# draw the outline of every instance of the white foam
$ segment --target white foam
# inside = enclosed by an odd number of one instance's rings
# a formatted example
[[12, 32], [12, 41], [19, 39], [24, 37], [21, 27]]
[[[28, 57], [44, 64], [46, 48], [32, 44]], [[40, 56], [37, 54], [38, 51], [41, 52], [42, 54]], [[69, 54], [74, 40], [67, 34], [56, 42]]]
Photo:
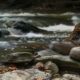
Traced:
[[6, 17], [11, 16], [35, 16], [35, 14], [29, 13], [0, 13], [0, 15], [1, 17], [6, 16]]
[[[16, 16], [35, 16], [37, 14], [29, 13], [19, 13], [21, 14], [17, 14]], [[15, 15], [14, 13], [13, 16], [15, 16]]]
[[24, 21], [26, 19], [22, 18], [12, 18], [6, 17], [2, 17], [1, 19], [0, 17], [0, 21], [5, 21], [9, 20], [14, 21]]
[[68, 12], [60, 14], [61, 15], [74, 15], [76, 13], [71, 12]]
[[5, 47], [3, 48], [12, 47], [12, 45], [5, 41], [0, 41], [0, 47]]
[[73, 24], [75, 25], [80, 22], [80, 17], [74, 16], [73, 15], [71, 19]]
[[71, 20], [75, 20], [78, 21], [79, 20], [80, 22], [80, 18], [76, 16], [72, 16]]
[[62, 24], [58, 24], [60, 25], [56, 25], [47, 27], [40, 27], [38, 28], [43, 29], [49, 31], [72, 31], [74, 28], [74, 26], [70, 26]]
[[65, 12], [67, 13], [57, 14], [44, 14], [38, 13], [35, 15], [40, 16], [61, 16], [64, 15], [62, 16], [66, 15], [64, 16], [71, 15], [75, 15], [75, 13], [69, 12]]
[[31, 37], [44, 37], [44, 35], [43, 34], [30, 32], [31, 33], [26, 34], [26, 36], [30, 38]]
[[7, 16], [5, 17], [14, 16], [56, 16], [69, 15], [74, 15], [76, 13], [68, 12], [60, 14], [48, 13], [49, 14], [41, 13], [29, 13], [25, 12], [21, 12], [19, 13], [0, 13], [0, 17]]
[[35, 37], [44, 37], [44, 35], [39, 33], [36, 33], [31, 32], [27, 33], [17, 34], [11, 33], [11, 36], [18, 37], [26, 37], [30, 38]]

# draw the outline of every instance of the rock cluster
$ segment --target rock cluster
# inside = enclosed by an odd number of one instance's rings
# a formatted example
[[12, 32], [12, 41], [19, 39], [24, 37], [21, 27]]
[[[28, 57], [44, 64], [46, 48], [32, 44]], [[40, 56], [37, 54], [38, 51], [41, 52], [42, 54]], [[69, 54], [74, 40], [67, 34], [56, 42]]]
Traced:
[[[49, 48], [49, 43], [45, 43], [45, 40], [44, 42], [32, 41], [31, 42], [24, 38], [25, 39], [21, 38], [15, 38], [14, 36], [12, 40], [12, 37], [8, 38], [8, 36], [6, 41], [2, 41], [0, 44], [0, 80], [15, 80], [13, 79], [18, 80], [79, 80], [80, 76], [79, 74], [80, 72], [80, 62], [77, 60], [70, 58], [70, 56], [68, 55], [63, 55], [54, 51]], [[11, 26], [11, 21], [9, 25], [8, 23], [7, 26], [13, 29], [14, 27], [16, 30], [15, 32], [17, 33], [18, 28], [21, 32], [22, 33], [18, 35], [24, 34], [22, 32], [26, 33], [24, 32], [26, 31], [27, 33], [27, 29], [29, 28], [26, 28], [28, 24], [23, 22], [13, 23]], [[40, 31], [39, 29], [34, 27], [35, 26], [30, 25], [27, 27], [31, 27], [29, 29], [33, 30], [35, 33], [35, 30], [39, 30]], [[5, 35], [8, 32], [4, 31], [3, 32], [5, 33], [4, 36], [5, 37], [6, 37]], [[22, 30], [22, 28], [23, 26], [24, 27], [23, 29], [25, 30]], [[10, 34], [8, 35], [11, 35], [11, 31]], [[70, 73], [71, 71], [71, 75]]]

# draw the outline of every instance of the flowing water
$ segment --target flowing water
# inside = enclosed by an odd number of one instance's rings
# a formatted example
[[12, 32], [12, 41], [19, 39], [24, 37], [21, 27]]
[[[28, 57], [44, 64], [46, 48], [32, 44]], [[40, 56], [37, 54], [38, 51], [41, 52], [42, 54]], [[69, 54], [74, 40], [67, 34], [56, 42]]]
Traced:
[[[24, 44], [27, 43], [37, 43], [37, 42], [41, 44], [45, 45], [45, 44], [49, 46], [49, 45], [53, 40], [57, 40], [58, 41], [63, 39], [67, 37], [69, 37], [69, 36], [71, 32], [74, 28], [77, 23], [80, 22], [80, 13], [78, 12], [74, 12], [76, 13], [71, 12], [59, 13], [57, 14], [52, 11], [38, 11], [28, 10], [24, 10], [18, 9], [20, 10], [0, 10], [0, 30], [10, 30], [10, 28], [5, 25], [5, 23], [7, 20], [12, 21], [23, 21], [31, 24], [41, 29], [49, 31], [51, 33], [42, 34], [44, 33], [35, 33], [31, 32], [20, 35], [16, 34], [15, 36], [14, 34], [8, 35], [1, 37], [0, 38], [0, 63], [1, 61], [5, 56], [6, 54], [10, 54], [14, 52], [26, 52], [28, 51], [33, 53], [35, 49], [34, 45], [30, 45], [29, 47], [27, 46], [21, 45], [23, 46], [14, 46], [20, 43]], [[39, 49], [41, 48], [39, 45]], [[44, 47], [43, 45], [42, 47]]]
[[[43, 29], [51, 32], [53, 33], [48, 34], [44, 34], [40, 33], [38, 34], [31, 32], [21, 35], [13, 35], [13, 34], [9, 36], [6, 36], [11, 38], [9, 39], [8, 37], [8, 39], [6, 38], [0, 38], [0, 42], [1, 46], [5, 46], [6, 48], [5, 44], [6, 46], [5, 42], [6, 43], [5, 41], [9, 41], [7, 40], [10, 39], [8, 40], [13, 39], [17, 38], [16, 39], [20, 37], [21, 39], [20, 38], [19, 43], [23, 37], [23, 41], [29, 40], [27, 41], [31, 42], [29, 41], [36, 41], [34, 40], [39, 41], [46, 42], [50, 42], [54, 40], [59, 40], [60, 38], [62, 39], [69, 36], [71, 31], [73, 30], [75, 25], [79, 22], [80, 22], [80, 13], [78, 12], [74, 12], [76, 13], [71, 12], [59, 13], [57, 14], [52, 11], [43, 11], [39, 12], [41, 11], [26, 10], [20, 10], [22, 9], [16, 10], [9, 10], [5, 9], [7, 10], [0, 10], [0, 27], [1, 31], [3, 29], [10, 29], [6, 27], [5, 22], [5, 21], [9, 20], [16, 21], [23, 21], [31, 24], [41, 29]], [[10, 46], [10, 45], [7, 44], [7, 46], [11, 47]]]
[[80, 21], [80, 14], [78, 13], [67, 12], [63, 13], [57, 14], [50, 12], [52, 13], [48, 12], [50, 13], [46, 12], [42, 13], [38, 12], [35, 12], [31, 11], [33, 12], [29, 11], [17, 10], [1, 10], [0, 13], [0, 23], [1, 25], [3, 21], [4, 22], [7, 20], [20, 21], [24, 21], [34, 25], [40, 28], [51, 31], [58, 30], [72, 30], [75, 24]]

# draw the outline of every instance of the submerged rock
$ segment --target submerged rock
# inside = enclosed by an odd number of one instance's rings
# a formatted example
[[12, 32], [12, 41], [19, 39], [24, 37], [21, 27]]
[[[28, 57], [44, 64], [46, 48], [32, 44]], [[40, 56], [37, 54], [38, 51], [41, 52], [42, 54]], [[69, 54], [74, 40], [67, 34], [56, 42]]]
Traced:
[[48, 45], [44, 43], [34, 42], [30, 43], [24, 43], [17, 45], [20, 46], [26, 46], [27, 48], [31, 48], [35, 50], [36, 51], [34, 52], [43, 50], [48, 49]]
[[25, 63], [23, 62], [29, 62], [33, 60], [34, 58], [33, 54], [29, 52], [17, 52], [15, 53], [7, 54], [3, 57], [2, 58], [2, 62], [5, 63], [23, 63], [21, 62]]
[[7, 35], [10, 35], [10, 32], [7, 30], [0, 30], [0, 37], [3, 37]]
[[9, 31], [13, 34], [17, 34], [20, 35], [24, 33], [32, 32], [37, 33], [42, 33], [49, 32], [38, 28], [37, 27], [25, 22], [21, 21], [15, 22], [17, 21], [6, 21], [6, 23], [4, 23], [8, 26], [6, 27], [9, 27]]

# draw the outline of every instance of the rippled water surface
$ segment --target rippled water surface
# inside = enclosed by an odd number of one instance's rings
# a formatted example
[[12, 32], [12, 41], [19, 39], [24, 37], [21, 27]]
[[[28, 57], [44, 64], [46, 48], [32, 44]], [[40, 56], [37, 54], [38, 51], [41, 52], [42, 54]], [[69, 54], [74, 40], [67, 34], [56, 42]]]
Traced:
[[[38, 11], [27, 10], [23, 10], [19, 9], [21, 10], [0, 10], [0, 29], [8, 29], [8, 30], [10, 29], [6, 27], [5, 22], [5, 21], [9, 20], [16, 21], [22, 21], [27, 22], [41, 29], [48, 30], [46, 31], [52, 32], [47, 34], [38, 33], [38, 34], [31, 32], [25, 34], [19, 35], [14, 35], [6, 36], [6, 38], [1, 38], [0, 37], [0, 41], [4, 41], [17, 38], [25, 38], [30, 41], [35, 41], [35, 40], [39, 41], [43, 41], [44, 42], [47, 38], [47, 42], [48, 41], [50, 42], [54, 40], [54, 38], [57, 40], [61, 38], [63, 39], [64, 38], [69, 36], [71, 31], [73, 30], [75, 25], [79, 22], [80, 22], [80, 13], [74, 12], [76, 13], [71, 12], [59, 13], [57, 14], [51, 11], [52, 12], [48, 11], [47, 12], [45, 11], [42, 12]], [[0, 43], [2, 47], [2, 44], [1, 43], [3, 43], [5, 42], [0, 42]], [[9, 36], [11, 38], [9, 39]], [[8, 37], [8, 38], [8, 39], [7, 38]]]
[[[1, 10], [0, 15], [0, 24], [5, 27], [5, 24], [2, 24], [7, 20], [20, 21], [24, 21], [29, 23], [33, 25], [38, 27], [39, 28], [49, 31], [54, 31], [52, 32], [57, 31], [71, 31], [74, 29], [75, 23], [76, 25], [79, 21], [80, 23], [80, 13], [74, 12], [76, 13], [70, 12], [60, 13], [56, 14], [53, 12], [48, 11], [46, 12], [47, 11], [42, 12], [38, 11], [33, 11], [29, 10], [31, 11], [27, 10], [29, 11], [25, 10], [20, 10], [22, 9], [18, 10]], [[26, 37], [29, 36], [30, 37], [31, 36], [32, 37], [33, 36], [34, 37], [38, 36], [34, 33], [33, 34], [31, 33], [28, 34], [27, 33]], [[39, 37], [43, 37], [45, 35], [39, 34], [38, 35]], [[30, 34], [30, 36], [28, 35]]]
[[[29, 52], [35, 55], [38, 55], [38, 53], [36, 54], [37, 51], [48, 49], [50, 48], [50, 45], [52, 41], [60, 41], [70, 36], [70, 34], [73, 30], [75, 26], [79, 21], [80, 23], [80, 13], [78, 12], [73, 13], [73, 12], [57, 13], [52, 12], [54, 11], [38, 11], [28, 10], [24, 10], [18, 9], [20, 10], [0, 10], [0, 31], [1, 32], [3, 30], [8, 30], [10, 33], [10, 35], [4, 35], [4, 32], [2, 37], [0, 33], [0, 62], [1, 63], [6, 59], [6, 60], [11, 57], [12, 58], [11, 56], [6, 58], [7, 57], [4, 57], [8, 54], [20, 52]], [[46, 33], [41, 33], [43, 32], [37, 33], [31, 31], [27, 33], [27, 32], [24, 33], [19, 30], [11, 28], [12, 27], [7, 27], [5, 23], [7, 21], [23, 21], [33, 25], [41, 29], [46, 30]], [[47, 54], [51, 56], [53, 54]], [[22, 59], [23, 63], [24, 61], [23, 57]], [[62, 67], [63, 71], [65, 68], [68, 70], [66, 67], [63, 69]], [[13, 59], [15, 59], [14, 57], [16, 56], [13, 56]], [[18, 58], [22, 56], [17, 56]], [[16, 34], [18, 33], [19, 33], [21, 34]], [[44, 55], [43, 53], [45, 52], [41, 53]], [[15, 34], [13, 34], [14, 32]], [[71, 66], [70, 68], [72, 68]], [[55, 51], [54, 52], [55, 54]], [[63, 62], [64, 64], [64, 61]], [[64, 65], [63, 66], [64, 68]]]

